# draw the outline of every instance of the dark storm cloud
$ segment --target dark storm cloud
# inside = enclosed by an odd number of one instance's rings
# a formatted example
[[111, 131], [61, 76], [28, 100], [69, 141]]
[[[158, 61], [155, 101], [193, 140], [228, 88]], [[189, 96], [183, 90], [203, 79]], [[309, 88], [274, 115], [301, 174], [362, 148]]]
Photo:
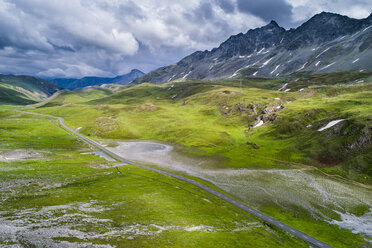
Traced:
[[237, 0], [237, 5], [239, 10], [259, 17], [263, 19], [263, 20], [267, 22], [271, 20], [274, 20], [278, 22], [287, 24], [291, 22], [292, 8], [294, 8], [284, 0]]

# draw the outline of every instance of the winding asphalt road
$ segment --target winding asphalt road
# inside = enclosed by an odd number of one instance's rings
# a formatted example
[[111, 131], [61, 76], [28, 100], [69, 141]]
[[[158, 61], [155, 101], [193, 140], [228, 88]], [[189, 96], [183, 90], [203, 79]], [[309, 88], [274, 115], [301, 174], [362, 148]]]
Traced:
[[104, 147], [100, 145], [92, 140], [78, 133], [66, 125], [61, 117], [54, 116], [16, 110], [16, 111], [34, 115], [53, 118], [58, 120], [59, 122], [65, 129], [92, 145], [114, 158], [127, 164], [129, 164], [162, 174], [168, 176], [176, 178], [194, 185], [224, 200], [234, 205], [259, 218], [266, 222], [278, 227], [307, 242], [313, 247], [320, 248], [332, 248], [331, 246], [324, 243], [300, 231], [282, 223], [268, 216], [245, 205], [227, 196], [222, 193], [217, 191], [194, 180], [178, 175], [161, 170], [150, 167], [127, 160], [108, 150]]

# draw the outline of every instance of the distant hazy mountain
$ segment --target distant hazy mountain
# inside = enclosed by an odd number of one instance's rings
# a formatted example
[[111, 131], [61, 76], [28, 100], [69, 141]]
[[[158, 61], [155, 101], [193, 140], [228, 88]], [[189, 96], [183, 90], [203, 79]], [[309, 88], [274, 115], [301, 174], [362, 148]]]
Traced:
[[274, 21], [263, 27], [250, 30], [246, 34], [241, 33], [230, 37], [217, 48], [207, 51], [198, 51], [184, 58], [176, 64], [160, 68], [145, 75], [135, 80], [134, 83], [150, 82], [155, 83], [162, 83], [180, 78], [186, 78], [208, 80], [213, 79], [238, 77], [243, 75], [250, 77], [275, 77], [300, 72], [322, 73], [344, 71], [372, 71], [372, 14], [367, 18], [359, 20], [336, 14], [323, 12], [314, 16], [296, 29], [285, 30]]
[[107, 84], [127, 84], [144, 74], [142, 71], [135, 69], [132, 70], [127, 74], [119, 76], [113, 78], [97, 77], [85, 77], [80, 79], [68, 78], [48, 78], [48, 81], [50, 81], [54, 83], [63, 88], [71, 90], [88, 86]]
[[60, 89], [61, 88], [49, 82], [42, 79], [30, 76], [0, 75], [0, 104], [30, 104], [34, 103], [39, 102], [47, 98]]

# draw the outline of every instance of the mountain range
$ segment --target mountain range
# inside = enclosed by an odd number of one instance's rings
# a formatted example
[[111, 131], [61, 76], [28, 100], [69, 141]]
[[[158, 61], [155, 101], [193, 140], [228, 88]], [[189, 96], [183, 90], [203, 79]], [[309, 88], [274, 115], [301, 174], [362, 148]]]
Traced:
[[127, 74], [111, 78], [105, 77], [85, 77], [80, 79], [72, 78], [47, 78], [47, 80], [56, 84], [61, 87], [66, 89], [73, 90], [77, 88], [81, 88], [89, 86], [107, 84], [120, 84], [122, 85], [127, 84], [131, 82], [135, 79], [145, 74], [141, 71], [136, 69], [134, 69], [127, 73]]
[[250, 30], [246, 34], [241, 33], [232, 36], [224, 42], [220, 46], [209, 51], [198, 51], [182, 59], [176, 64], [162, 67], [134, 80], [135, 84], [146, 82], [158, 84], [178, 79], [190, 79], [211, 80], [225, 78], [254, 77], [278, 77], [298, 72], [317, 73], [324, 73], [344, 71], [372, 71], [372, 65], [372, 14], [364, 19], [355, 19], [333, 13], [323, 12], [314, 16], [297, 28], [286, 30], [273, 21], [263, 27]]

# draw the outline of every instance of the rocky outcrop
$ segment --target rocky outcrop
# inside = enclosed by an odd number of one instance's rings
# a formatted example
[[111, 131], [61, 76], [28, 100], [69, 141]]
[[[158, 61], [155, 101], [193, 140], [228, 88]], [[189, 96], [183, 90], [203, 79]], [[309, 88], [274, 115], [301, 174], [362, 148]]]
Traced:
[[356, 137], [353, 142], [349, 143], [348, 143], [344, 146], [347, 146], [345, 147], [351, 150], [358, 149], [363, 149], [367, 147], [372, 145], [372, 130], [367, 127], [365, 127], [361, 129]]

